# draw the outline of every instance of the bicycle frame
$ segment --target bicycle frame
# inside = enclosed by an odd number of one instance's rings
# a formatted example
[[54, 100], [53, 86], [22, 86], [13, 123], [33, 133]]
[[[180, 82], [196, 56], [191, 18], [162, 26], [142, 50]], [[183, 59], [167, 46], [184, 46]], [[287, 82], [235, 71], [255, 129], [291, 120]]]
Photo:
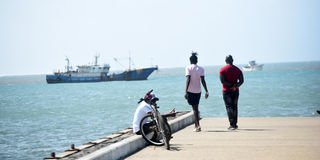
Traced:
[[163, 130], [160, 124], [159, 123], [159, 116], [161, 116], [157, 108], [159, 108], [156, 103], [154, 105], [150, 105], [152, 109], [152, 112], [151, 113], [155, 122], [156, 122], [157, 130], [157, 136], [161, 135], [158, 133], [163, 133]]

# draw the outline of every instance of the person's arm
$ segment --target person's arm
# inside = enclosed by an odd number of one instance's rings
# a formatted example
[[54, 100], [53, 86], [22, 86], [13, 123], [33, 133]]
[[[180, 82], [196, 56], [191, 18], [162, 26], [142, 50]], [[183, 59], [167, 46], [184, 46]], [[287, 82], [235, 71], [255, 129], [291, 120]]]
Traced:
[[237, 89], [238, 88], [242, 85], [244, 81], [243, 74], [241, 74], [238, 79], [239, 81], [234, 85]]
[[190, 75], [188, 75], [186, 76], [187, 80], [186, 78], [186, 83], [185, 96], [186, 100], [188, 98], [187, 95], [188, 88], [190, 83]]
[[233, 87], [234, 84], [231, 83], [226, 80], [223, 74], [222, 75], [221, 73], [220, 78], [221, 83], [230, 87]]
[[175, 117], [176, 116], [176, 112], [171, 113], [161, 114], [161, 116], [165, 118], [168, 117]]
[[208, 98], [209, 95], [206, 83], [204, 76], [201, 76], [201, 82], [206, 92], [205, 97], [206, 98]]

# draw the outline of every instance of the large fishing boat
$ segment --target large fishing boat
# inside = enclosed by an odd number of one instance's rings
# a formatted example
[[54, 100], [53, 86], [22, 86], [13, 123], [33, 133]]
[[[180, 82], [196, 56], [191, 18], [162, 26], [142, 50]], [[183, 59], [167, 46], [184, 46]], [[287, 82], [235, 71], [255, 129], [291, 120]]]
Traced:
[[[72, 68], [70, 64], [69, 58], [66, 58], [67, 63], [65, 72], [54, 72], [54, 74], [48, 75], [46, 75], [46, 79], [47, 83], [68, 83], [91, 82], [114, 81], [122, 81], [143, 80], [147, 80], [148, 76], [155, 70], [159, 70], [157, 66], [153, 67], [137, 69], [131, 69], [129, 66], [129, 70], [127, 70], [121, 73], [115, 73], [109, 74], [110, 64], [98, 65], [98, 60], [99, 56], [95, 56], [95, 61], [93, 65], [85, 65], [77, 66], [77, 70], [72, 70]], [[130, 61], [129, 64], [130, 66]]]
[[256, 61], [252, 60], [254, 61], [249, 61], [249, 63], [241, 68], [245, 71], [258, 71], [263, 69], [263, 64], [257, 64]]

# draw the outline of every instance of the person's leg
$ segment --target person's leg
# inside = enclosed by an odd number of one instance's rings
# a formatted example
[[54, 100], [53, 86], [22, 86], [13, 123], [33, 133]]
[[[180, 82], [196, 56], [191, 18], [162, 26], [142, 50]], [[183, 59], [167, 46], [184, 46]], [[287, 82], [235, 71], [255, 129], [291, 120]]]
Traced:
[[151, 139], [153, 141], [158, 141], [159, 136], [155, 129], [156, 128], [155, 125], [156, 125], [154, 121], [147, 123], [143, 125], [144, 130], [146, 134], [148, 134], [152, 132], [153, 132], [153, 135]]
[[223, 97], [226, 108], [229, 121], [231, 127], [233, 127], [234, 121], [235, 121], [234, 118], [233, 100], [230, 94], [230, 92], [223, 92]]
[[237, 124], [238, 120], [238, 102], [239, 92], [234, 92], [232, 97], [233, 99], [233, 117], [234, 121], [233, 122], [233, 126], [234, 128], [238, 128]]
[[193, 110], [194, 114], [195, 122], [195, 128], [198, 128], [200, 126], [199, 123], [199, 114], [198, 105], [192, 105]]
[[199, 111], [198, 106], [201, 95], [202, 94], [197, 94], [188, 92], [187, 95], [188, 93], [188, 102], [192, 107], [194, 113], [195, 125], [195, 129], [198, 131], [200, 131], [200, 129], [198, 129], [200, 125], [199, 124]]

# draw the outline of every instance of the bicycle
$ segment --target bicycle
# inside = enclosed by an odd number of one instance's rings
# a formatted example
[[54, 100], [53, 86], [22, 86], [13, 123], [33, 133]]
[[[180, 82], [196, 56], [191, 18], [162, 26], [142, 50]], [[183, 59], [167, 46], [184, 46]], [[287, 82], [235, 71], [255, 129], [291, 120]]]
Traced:
[[[154, 145], [159, 146], [165, 145], [166, 149], [170, 151], [170, 146], [169, 142], [171, 138], [171, 130], [170, 126], [167, 121], [166, 117], [171, 116], [173, 116], [173, 114], [167, 114], [167, 116], [162, 116], [158, 110], [159, 106], [157, 106], [156, 101], [160, 100], [156, 98], [155, 100], [151, 102], [151, 104], [152, 112], [145, 116], [141, 119], [139, 127], [140, 127], [142, 137], [149, 143]], [[154, 90], [150, 90], [147, 94], [147, 95], [152, 94], [150, 93]], [[140, 103], [142, 100], [144, 99], [140, 99]]]

